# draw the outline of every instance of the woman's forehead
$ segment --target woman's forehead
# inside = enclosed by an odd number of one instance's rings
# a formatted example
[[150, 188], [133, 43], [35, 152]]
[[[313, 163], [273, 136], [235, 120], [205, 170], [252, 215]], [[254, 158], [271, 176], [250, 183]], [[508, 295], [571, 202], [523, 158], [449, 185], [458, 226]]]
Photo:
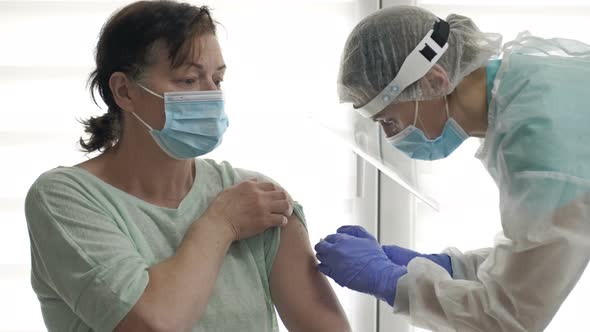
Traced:
[[152, 48], [151, 53], [151, 63], [159, 67], [174, 70], [182, 68], [187, 69], [191, 68], [208, 71], [218, 71], [224, 69], [225, 65], [222, 53], [218, 42], [214, 34], [207, 34], [205, 35], [197, 36], [192, 39], [186, 41], [180, 49], [175, 51], [170, 49], [164, 41], [157, 41]]

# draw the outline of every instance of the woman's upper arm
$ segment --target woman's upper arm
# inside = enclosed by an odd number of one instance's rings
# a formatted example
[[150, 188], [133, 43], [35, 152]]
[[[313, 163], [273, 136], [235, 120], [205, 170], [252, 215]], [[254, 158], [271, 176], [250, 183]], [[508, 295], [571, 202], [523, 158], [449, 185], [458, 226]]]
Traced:
[[274, 260], [270, 276], [271, 295], [280, 316], [289, 331], [349, 331], [350, 327], [340, 304], [328, 281], [317, 269], [317, 264], [309, 241], [308, 234], [300, 218], [293, 214], [289, 219], [289, 223], [281, 229], [280, 242], [279, 248]]

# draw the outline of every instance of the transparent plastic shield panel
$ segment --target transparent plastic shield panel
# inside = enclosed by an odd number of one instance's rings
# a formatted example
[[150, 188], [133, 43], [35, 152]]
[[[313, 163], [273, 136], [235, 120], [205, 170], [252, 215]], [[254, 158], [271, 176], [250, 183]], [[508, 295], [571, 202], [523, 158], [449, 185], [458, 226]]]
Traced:
[[[411, 174], [403, 173], [400, 168], [395, 165], [395, 160], [406, 157], [400, 153], [399, 158], [383, 158], [381, 151], [382, 140], [380, 136], [384, 135], [379, 124], [367, 118], [365, 118], [352, 109], [351, 105], [341, 105], [309, 115], [314, 123], [330, 133], [335, 137], [338, 144], [343, 144], [347, 146], [358, 155], [368, 162], [394, 181], [413, 194], [419, 199], [434, 209], [438, 211], [438, 203], [432, 198], [424, 194], [421, 190]], [[389, 148], [393, 149], [393, 147], [384, 146], [383, 149]]]

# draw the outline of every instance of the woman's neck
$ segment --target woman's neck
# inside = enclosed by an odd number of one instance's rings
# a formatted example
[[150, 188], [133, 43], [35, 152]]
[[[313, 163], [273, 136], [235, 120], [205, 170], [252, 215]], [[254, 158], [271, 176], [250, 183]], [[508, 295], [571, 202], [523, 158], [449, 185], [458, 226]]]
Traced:
[[176, 207], [191, 189], [195, 179], [195, 169], [194, 160], [173, 160], [169, 158], [162, 159], [142, 153], [136, 151], [146, 152], [146, 150], [137, 150], [127, 145], [121, 140], [117, 145], [108, 150], [96, 159], [101, 165], [101, 173], [103, 180], [120, 189], [147, 201], [159, 205], [171, 207]]

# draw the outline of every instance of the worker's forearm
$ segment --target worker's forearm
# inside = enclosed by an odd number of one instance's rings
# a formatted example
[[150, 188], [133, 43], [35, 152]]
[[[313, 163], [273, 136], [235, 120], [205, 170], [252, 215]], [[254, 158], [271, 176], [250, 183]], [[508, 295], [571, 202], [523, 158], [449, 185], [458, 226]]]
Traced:
[[151, 267], [149, 271], [149, 282], [144, 295], [144, 301], [149, 304], [149, 310], [161, 321], [155, 325], [165, 326], [173, 330], [181, 330], [190, 329], [200, 318], [205, 309], [214, 286], [225, 256], [234, 238], [232, 231], [214, 220], [203, 217], [195, 222], [188, 231], [181, 245], [174, 256]]

